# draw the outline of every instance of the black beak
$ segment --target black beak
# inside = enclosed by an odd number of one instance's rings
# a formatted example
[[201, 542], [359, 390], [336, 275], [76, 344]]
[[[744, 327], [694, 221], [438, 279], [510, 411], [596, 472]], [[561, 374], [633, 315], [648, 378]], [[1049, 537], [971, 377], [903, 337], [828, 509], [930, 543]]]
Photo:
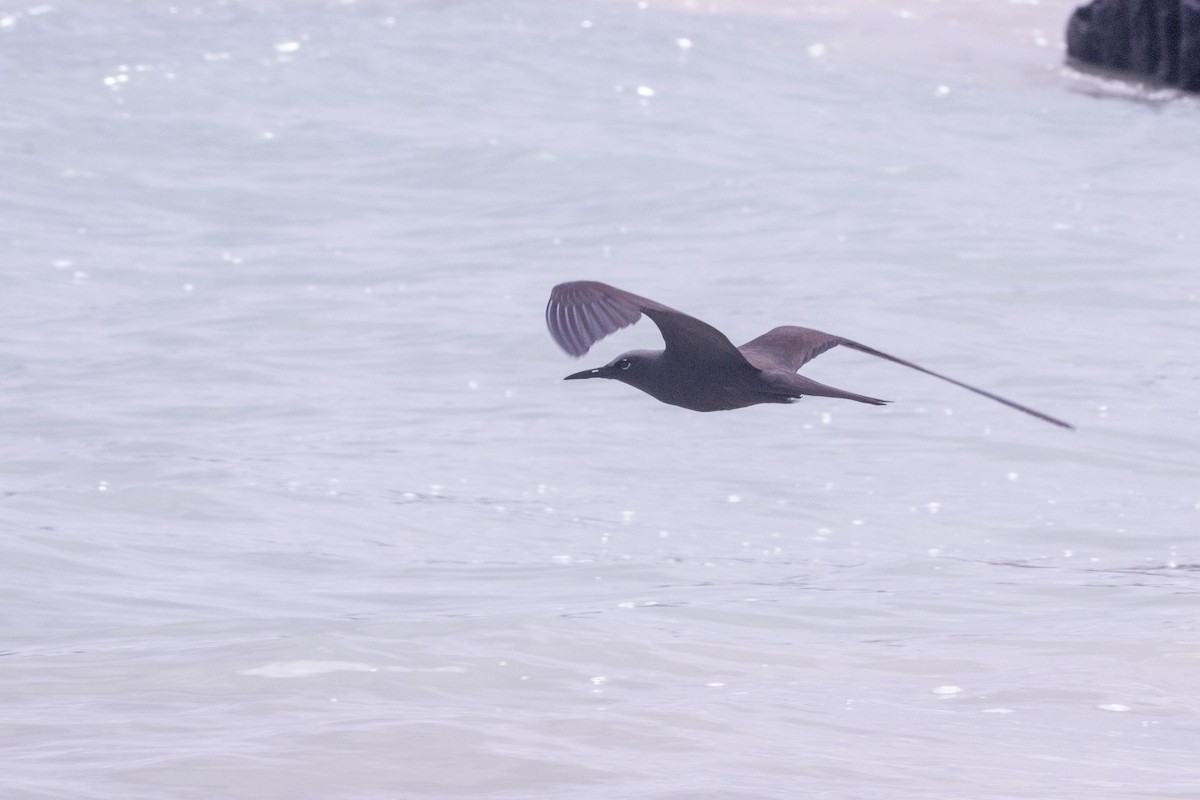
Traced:
[[606, 377], [603, 373], [603, 368], [596, 368], [579, 372], [566, 376], [563, 380], [572, 380]]

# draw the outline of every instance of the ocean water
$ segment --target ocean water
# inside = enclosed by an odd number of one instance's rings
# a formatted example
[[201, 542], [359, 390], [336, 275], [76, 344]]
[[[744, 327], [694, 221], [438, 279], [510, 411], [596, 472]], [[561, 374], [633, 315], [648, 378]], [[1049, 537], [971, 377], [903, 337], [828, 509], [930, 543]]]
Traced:
[[[252, 798], [1200, 798], [1200, 365], [1200, 160], [1195, 99], [1080, 74], [1063, 66], [1061, 32], [1074, 3], [1051, 0], [848, 2], [137, 2], [0, 2], [0, 259], [3, 482], [0, 486], [0, 796], [25, 799]], [[1073, 421], [1065, 432], [915, 372], [837, 348], [805, 368], [817, 381], [896, 401], [884, 408], [820, 399], [713, 414], [687, 413], [613, 382], [561, 382], [564, 375], [661, 340], [648, 320], [602, 342], [578, 363], [556, 350], [541, 315], [551, 285], [578, 278], [603, 280], [700, 316], [742, 343], [776, 324], [802, 324], [854, 338]]]

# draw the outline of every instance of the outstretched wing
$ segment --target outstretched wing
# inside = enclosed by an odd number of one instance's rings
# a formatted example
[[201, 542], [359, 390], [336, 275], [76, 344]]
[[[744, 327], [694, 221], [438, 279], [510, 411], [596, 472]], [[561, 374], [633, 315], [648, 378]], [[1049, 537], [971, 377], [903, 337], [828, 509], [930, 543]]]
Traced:
[[845, 344], [846, 340], [820, 331], [794, 326], [779, 326], [738, 348], [746, 358], [761, 369], [776, 369], [794, 372], [810, 360], [839, 344]]
[[634, 323], [644, 314], [655, 322], [663, 335], [667, 356], [683, 361], [694, 361], [715, 365], [726, 361], [748, 367], [744, 357], [722, 332], [702, 321], [657, 302], [596, 281], [576, 281], [556, 285], [552, 291], [546, 309], [546, 321], [551, 335], [564, 351], [577, 358], [585, 354], [593, 344], [606, 336]]
[[913, 369], [945, 381], [1057, 426], [1069, 429], [1074, 429], [1073, 425], [1024, 405], [990, 392], [938, 373], [909, 361], [888, 354], [854, 341], [842, 338], [838, 343], [842, 345]]
[[638, 321], [645, 309], [671, 310], [656, 302], [599, 282], [591, 281], [576, 281], [557, 285], [553, 288], [546, 309], [546, 322], [551, 335], [563, 350], [573, 357], [581, 357], [599, 340]]
[[1055, 425], [1070, 429], [1074, 426], [1046, 414], [993, 393], [946, 376], [911, 362], [891, 355], [854, 341], [814, 330], [792, 326], [780, 326], [738, 348], [753, 365], [764, 370], [777, 369], [795, 372], [804, 364], [835, 346], [840, 345], [902, 365], [945, 381]]

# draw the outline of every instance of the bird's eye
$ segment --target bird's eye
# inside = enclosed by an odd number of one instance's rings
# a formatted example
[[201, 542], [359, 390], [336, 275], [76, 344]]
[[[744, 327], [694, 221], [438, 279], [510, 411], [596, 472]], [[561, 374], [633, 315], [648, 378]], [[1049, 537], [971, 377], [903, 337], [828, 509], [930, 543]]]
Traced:
[[631, 361], [625, 358], [621, 358], [616, 365], [620, 370], [625, 370], [629, 369], [631, 365]]

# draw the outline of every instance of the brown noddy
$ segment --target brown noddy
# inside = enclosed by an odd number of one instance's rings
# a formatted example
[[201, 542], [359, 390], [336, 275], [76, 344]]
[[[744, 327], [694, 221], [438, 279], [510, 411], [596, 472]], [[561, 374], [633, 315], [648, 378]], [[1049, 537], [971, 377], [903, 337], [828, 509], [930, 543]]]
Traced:
[[705, 322], [657, 302], [596, 281], [573, 281], [554, 286], [547, 305], [546, 320], [550, 333], [562, 349], [573, 357], [581, 357], [600, 339], [635, 322], [644, 314], [654, 321], [664, 338], [665, 350], [637, 350], [624, 353], [605, 366], [568, 375], [565, 379], [610, 378], [630, 385], [666, 403], [697, 411], [730, 410], [763, 403], [788, 403], [808, 395], [841, 398], [879, 406], [889, 402], [827, 386], [796, 373], [802, 365], [839, 344], [923, 372], [1060, 427], [1073, 429], [1073, 425], [1021, 404], [848, 339], [797, 326], [779, 326], [737, 348], [723, 333]]

